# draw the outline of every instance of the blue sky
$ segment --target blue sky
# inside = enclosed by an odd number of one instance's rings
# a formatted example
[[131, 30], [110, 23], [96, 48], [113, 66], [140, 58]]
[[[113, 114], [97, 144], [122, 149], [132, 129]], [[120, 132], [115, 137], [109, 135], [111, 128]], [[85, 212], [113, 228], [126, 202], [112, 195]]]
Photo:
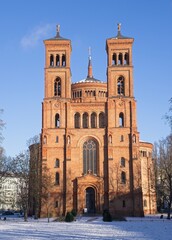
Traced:
[[26, 148], [26, 141], [41, 132], [41, 105], [44, 95], [44, 60], [45, 54], [44, 49], [43, 40], [49, 38], [54, 37], [56, 33], [56, 24], [60, 24], [60, 28], [61, 36], [72, 40], [72, 55], [71, 59], [72, 81], [75, 82], [87, 77], [88, 51], [90, 45], [92, 52], [93, 74], [95, 78], [106, 81], [106, 72], [107, 60], [105, 48], [105, 43], [106, 39], [117, 35], [117, 22], [122, 24], [121, 30], [123, 35], [135, 38], [133, 49], [134, 81], [134, 87], [135, 97], [137, 101], [137, 112], [138, 128], [141, 140], [153, 142], [158, 140], [167, 135], [170, 130], [168, 126], [164, 121], [163, 116], [168, 110], [169, 106], [169, 100], [172, 96], [172, 0], [94, 0], [53, 0], [49, 1], [43, 0], [2, 0], [0, 8], [0, 106], [5, 111], [1, 117], [7, 123], [3, 133], [4, 139], [3, 144], [7, 155], [14, 156]]

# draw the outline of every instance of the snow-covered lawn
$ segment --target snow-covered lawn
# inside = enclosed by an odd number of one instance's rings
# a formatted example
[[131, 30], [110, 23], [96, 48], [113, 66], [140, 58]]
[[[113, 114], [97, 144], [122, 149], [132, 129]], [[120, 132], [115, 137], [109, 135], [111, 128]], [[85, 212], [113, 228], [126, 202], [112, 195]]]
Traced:
[[16, 219], [7, 219], [7, 221], [0, 220], [0, 239], [7, 240], [30, 240], [34, 239], [41, 240], [62, 240], [60, 239], [69, 240], [73, 239], [76, 240], [80, 239], [85, 240], [102, 240], [100, 239], [109, 240], [148, 240], [172, 240], [172, 220], [162, 219], [158, 216], [148, 216], [144, 218], [127, 218], [127, 222], [120, 222], [114, 221], [109, 223], [102, 221], [102, 217], [82, 217], [71, 223], [59, 222], [53, 222], [52, 218], [48, 224], [47, 219], [43, 219], [37, 220], [29, 219], [28, 222], [24, 222], [22, 218]]

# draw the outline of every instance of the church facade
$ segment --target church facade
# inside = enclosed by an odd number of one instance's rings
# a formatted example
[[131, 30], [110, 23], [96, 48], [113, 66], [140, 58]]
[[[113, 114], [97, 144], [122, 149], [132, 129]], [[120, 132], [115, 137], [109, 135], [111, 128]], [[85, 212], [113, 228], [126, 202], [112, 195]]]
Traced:
[[[148, 213], [155, 213], [156, 209], [156, 203], [152, 156], [152, 144], [147, 142], [140, 141], [139, 134], [137, 127], [136, 108], [136, 101], [134, 97], [133, 86], [133, 73], [132, 54], [133, 38], [126, 37], [121, 34], [120, 24], [118, 30], [117, 35], [106, 40], [107, 64], [107, 80], [103, 82], [93, 77], [92, 62], [91, 56], [89, 56], [88, 63], [88, 75], [84, 80], [73, 83], [71, 81], [71, 50], [72, 52], [71, 40], [61, 37], [58, 25], [57, 29], [57, 33], [55, 37], [44, 41], [45, 47], [45, 93], [42, 105], [41, 159], [42, 169], [42, 176], [48, 174], [51, 176], [51, 184], [47, 185], [49, 210], [52, 216], [65, 215], [67, 211], [75, 210], [78, 214], [83, 212], [100, 214], [107, 208], [113, 216], [117, 215], [132, 216], [142, 216]], [[40, 215], [43, 217], [47, 215], [47, 205], [45, 201], [41, 201]]]

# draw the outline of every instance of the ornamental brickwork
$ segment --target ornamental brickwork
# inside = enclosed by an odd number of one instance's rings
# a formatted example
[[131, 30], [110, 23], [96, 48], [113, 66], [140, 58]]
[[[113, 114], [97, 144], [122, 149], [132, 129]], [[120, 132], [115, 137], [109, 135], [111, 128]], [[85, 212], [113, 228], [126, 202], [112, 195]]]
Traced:
[[74, 209], [77, 213], [83, 213], [84, 210], [91, 214], [96, 213], [101, 215], [104, 209], [109, 209], [112, 215], [142, 216], [148, 213], [155, 213], [156, 209], [152, 161], [152, 144], [141, 142], [139, 138], [139, 133], [137, 128], [136, 107], [136, 101], [134, 97], [133, 84], [132, 46], [135, 39], [122, 36], [119, 24], [117, 35], [106, 40], [107, 63], [107, 78], [104, 82], [93, 77], [91, 53], [89, 54], [88, 67], [88, 75], [84, 80], [73, 83], [71, 81], [71, 41], [60, 36], [59, 25], [57, 28], [57, 33], [55, 37], [44, 41], [45, 47], [45, 94], [42, 106], [41, 158], [42, 164], [42, 179], [46, 176], [51, 176], [51, 182], [47, 182], [46, 190], [41, 205], [41, 217], [46, 216], [47, 212], [47, 202], [51, 216], [65, 215], [67, 211]]

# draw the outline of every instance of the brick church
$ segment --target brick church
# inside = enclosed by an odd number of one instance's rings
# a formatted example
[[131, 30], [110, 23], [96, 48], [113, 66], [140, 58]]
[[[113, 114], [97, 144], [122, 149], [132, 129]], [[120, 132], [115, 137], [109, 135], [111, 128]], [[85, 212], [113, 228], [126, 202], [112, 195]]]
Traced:
[[[103, 81], [97, 79], [93, 74], [91, 54], [89, 54], [88, 63], [88, 74], [84, 80], [74, 79], [75, 82], [71, 83], [71, 50], [72, 52], [71, 40], [62, 37], [60, 33], [60, 28], [58, 25], [56, 36], [50, 39], [44, 40], [45, 48], [45, 93], [42, 108], [41, 154], [42, 176], [44, 172], [45, 165], [52, 179], [52, 183], [48, 190], [48, 199], [51, 216], [57, 216], [65, 214], [73, 209], [79, 214], [85, 212], [92, 214], [102, 214], [104, 209], [108, 209], [113, 216], [117, 215], [132, 216], [142, 216], [156, 212], [156, 203], [152, 156], [152, 144], [147, 142], [140, 141], [139, 134], [137, 127], [136, 108], [136, 102], [133, 89], [134, 84], [133, 77], [132, 50], [134, 39], [121, 35], [121, 25], [118, 24], [117, 35], [106, 39], [107, 65], [107, 79]], [[43, 218], [47, 213], [46, 203], [42, 201], [40, 213]]]

